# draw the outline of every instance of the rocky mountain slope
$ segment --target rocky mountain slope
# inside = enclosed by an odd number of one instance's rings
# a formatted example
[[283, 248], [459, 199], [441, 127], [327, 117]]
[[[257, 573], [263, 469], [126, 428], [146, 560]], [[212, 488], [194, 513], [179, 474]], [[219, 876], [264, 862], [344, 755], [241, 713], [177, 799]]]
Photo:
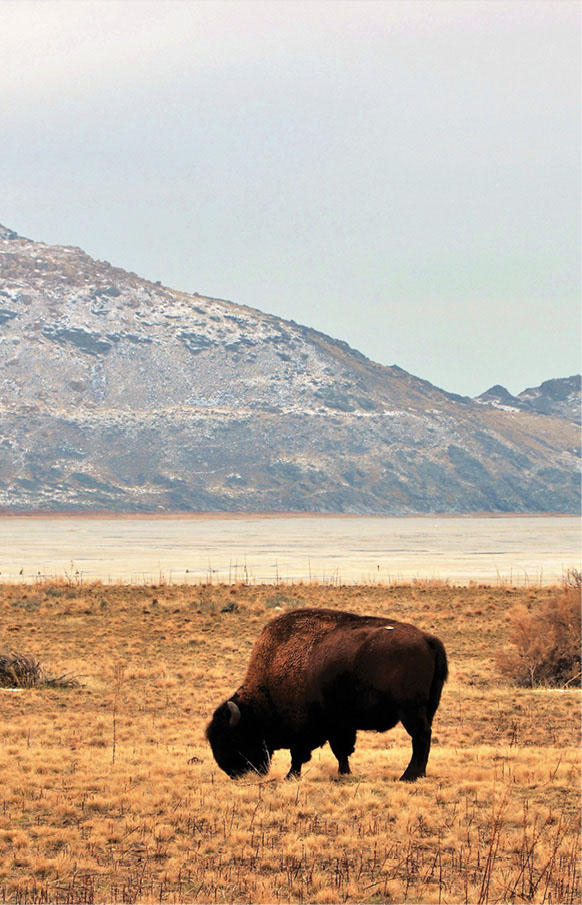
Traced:
[[314, 330], [226, 301], [172, 290], [91, 258], [79, 249], [32, 242], [3, 227], [0, 231], [0, 507], [6, 510], [63, 509], [138, 511], [183, 510], [280, 510], [387, 513], [497, 511], [578, 511], [578, 431], [572, 420], [580, 395], [579, 378], [551, 382], [507, 400], [497, 387], [475, 400], [449, 394], [397, 367], [380, 366], [346, 345]]

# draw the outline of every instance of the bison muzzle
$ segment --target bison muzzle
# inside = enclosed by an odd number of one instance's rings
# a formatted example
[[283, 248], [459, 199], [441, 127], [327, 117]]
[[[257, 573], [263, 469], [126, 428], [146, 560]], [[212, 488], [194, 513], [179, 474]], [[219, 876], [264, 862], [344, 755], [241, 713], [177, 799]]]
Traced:
[[446, 652], [440, 639], [413, 626], [390, 619], [322, 609], [301, 609], [279, 616], [265, 626], [254, 647], [244, 681], [236, 692], [217, 708], [205, 732], [217, 763], [233, 779], [251, 771], [265, 775], [275, 749], [290, 748], [291, 765], [288, 777], [299, 777], [302, 765], [310, 760], [312, 751], [328, 741], [338, 761], [340, 775], [350, 773], [349, 757], [354, 752], [357, 730], [385, 732], [401, 721], [412, 740], [412, 757], [401, 779], [409, 782], [425, 775], [431, 741], [431, 727], [448, 673]]

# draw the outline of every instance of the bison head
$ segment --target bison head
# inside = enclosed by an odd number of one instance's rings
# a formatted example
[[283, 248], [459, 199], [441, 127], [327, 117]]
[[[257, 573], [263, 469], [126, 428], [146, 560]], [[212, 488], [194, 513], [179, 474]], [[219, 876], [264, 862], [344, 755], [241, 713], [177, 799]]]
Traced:
[[242, 710], [236, 702], [229, 700], [218, 707], [206, 729], [206, 736], [210, 744], [218, 766], [232, 778], [237, 778], [251, 771], [264, 775], [269, 771], [271, 755], [259, 727], [248, 707], [243, 706]]

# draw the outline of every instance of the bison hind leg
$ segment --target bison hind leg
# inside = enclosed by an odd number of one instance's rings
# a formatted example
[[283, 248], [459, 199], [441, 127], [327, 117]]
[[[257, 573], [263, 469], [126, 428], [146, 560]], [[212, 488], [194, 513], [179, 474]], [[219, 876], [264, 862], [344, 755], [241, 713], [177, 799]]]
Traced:
[[400, 779], [402, 781], [414, 782], [419, 778], [425, 776], [431, 743], [431, 722], [425, 707], [417, 707], [401, 712], [401, 721], [412, 740], [412, 756], [409, 764]]
[[338, 761], [338, 771], [340, 775], [346, 775], [351, 773], [349, 762], [349, 758], [354, 751], [356, 739], [356, 730], [351, 728], [344, 728], [335, 731], [329, 735], [329, 741], [331, 749]]

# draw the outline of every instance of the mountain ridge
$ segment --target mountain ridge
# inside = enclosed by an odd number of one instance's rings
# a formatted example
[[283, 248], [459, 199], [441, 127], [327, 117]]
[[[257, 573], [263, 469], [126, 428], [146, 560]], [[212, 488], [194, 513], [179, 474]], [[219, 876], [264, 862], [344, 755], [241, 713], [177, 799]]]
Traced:
[[555, 378], [544, 381], [537, 387], [531, 387], [524, 390], [516, 396], [512, 395], [506, 388], [500, 385], [495, 385], [477, 397], [475, 401], [508, 410], [537, 412], [566, 418], [580, 424], [580, 416], [581, 375], [572, 375], [565, 378]]
[[6, 510], [59, 509], [138, 511], [290, 511], [406, 513], [434, 511], [575, 511], [577, 504], [578, 439], [557, 380], [558, 409], [539, 413], [528, 396], [518, 409], [495, 398], [471, 400], [445, 391], [397, 367], [376, 364], [350, 345], [311, 328], [227, 300], [173, 290], [91, 257], [78, 248], [35, 243], [2, 226], [0, 238], [0, 506]]

